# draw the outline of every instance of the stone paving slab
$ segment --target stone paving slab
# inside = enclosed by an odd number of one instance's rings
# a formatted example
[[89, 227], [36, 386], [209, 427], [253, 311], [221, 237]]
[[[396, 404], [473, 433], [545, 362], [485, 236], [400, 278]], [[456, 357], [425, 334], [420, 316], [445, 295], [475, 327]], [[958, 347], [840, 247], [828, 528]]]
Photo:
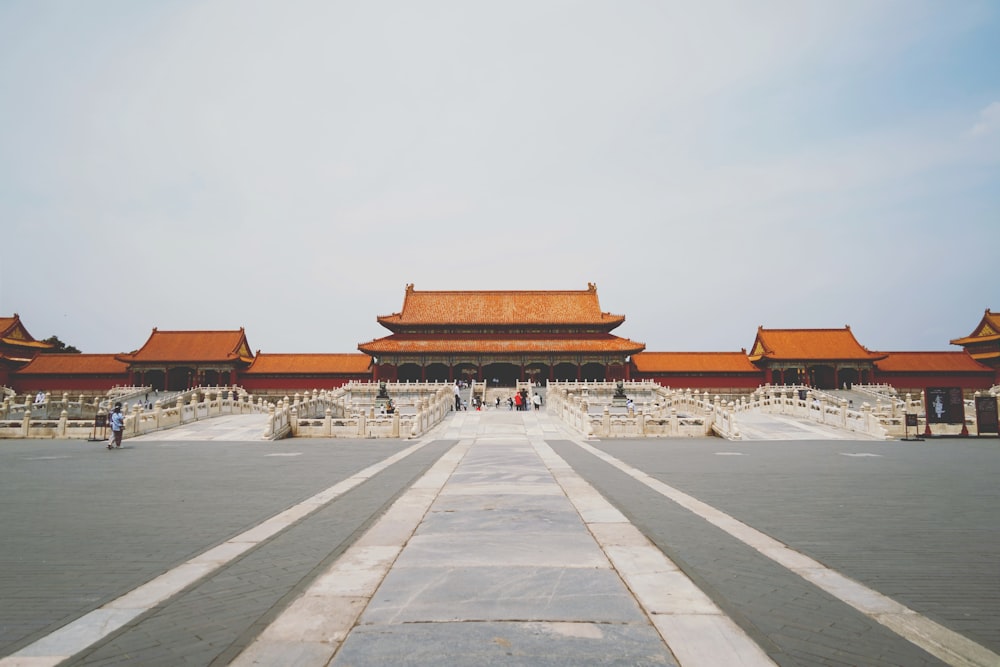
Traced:
[[440, 667], [496, 666], [513, 667], [578, 667], [582, 665], [597, 665], [631, 667], [662, 667], [678, 664], [661, 650], [662, 642], [654, 629], [646, 625], [621, 625], [601, 623], [530, 622], [465, 622], [391, 626], [362, 626], [357, 628], [338, 653], [330, 667], [386, 665]]

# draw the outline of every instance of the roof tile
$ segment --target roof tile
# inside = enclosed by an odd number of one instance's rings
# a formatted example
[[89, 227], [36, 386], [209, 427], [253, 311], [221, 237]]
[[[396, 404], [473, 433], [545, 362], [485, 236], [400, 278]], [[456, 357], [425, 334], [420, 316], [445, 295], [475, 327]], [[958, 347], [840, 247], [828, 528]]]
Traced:
[[745, 351], [736, 352], [642, 352], [631, 357], [637, 371], [644, 373], [752, 373], [760, 374], [761, 370], [750, 362]]
[[270, 354], [258, 353], [253, 363], [244, 373], [249, 375], [272, 374], [339, 374], [366, 375], [370, 373], [371, 356], [357, 353], [335, 354]]
[[624, 321], [624, 316], [601, 312], [595, 284], [591, 284], [586, 291], [513, 291], [509, 290], [475, 291], [415, 291], [411, 283], [407, 288], [401, 312], [379, 317], [377, 321], [394, 330], [398, 326], [418, 326], [447, 324], [468, 325], [597, 325], [613, 328]]

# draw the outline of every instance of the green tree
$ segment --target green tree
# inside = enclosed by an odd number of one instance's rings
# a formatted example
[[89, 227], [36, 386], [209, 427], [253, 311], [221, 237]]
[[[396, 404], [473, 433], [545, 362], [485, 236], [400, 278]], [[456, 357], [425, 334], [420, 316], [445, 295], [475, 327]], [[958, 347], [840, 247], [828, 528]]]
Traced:
[[54, 335], [41, 341], [47, 343], [54, 345], [51, 349], [44, 351], [50, 353], [81, 353], [81, 351], [74, 346], [68, 345], [60, 340], [57, 336]]

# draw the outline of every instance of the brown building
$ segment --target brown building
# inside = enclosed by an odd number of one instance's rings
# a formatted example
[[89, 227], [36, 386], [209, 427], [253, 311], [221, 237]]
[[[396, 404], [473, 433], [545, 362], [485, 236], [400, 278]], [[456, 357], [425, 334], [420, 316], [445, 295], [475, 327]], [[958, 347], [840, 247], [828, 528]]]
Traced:
[[357, 353], [335, 354], [266, 354], [258, 351], [251, 365], [240, 374], [239, 384], [249, 392], [260, 392], [297, 391], [337, 387], [352, 381], [367, 381], [372, 380], [371, 357]]
[[857, 341], [848, 325], [841, 329], [765, 329], [760, 326], [749, 356], [749, 360], [764, 371], [764, 384], [806, 384], [821, 389], [839, 388], [845, 385], [875, 383], [875, 362], [886, 357], [884, 353], [870, 352]]
[[380, 324], [391, 331], [391, 335], [360, 344], [357, 349], [374, 359], [374, 378], [395, 381], [453, 381], [467, 379], [512, 386], [515, 381], [592, 380], [628, 379], [630, 372], [629, 357], [644, 350], [644, 345], [609, 333], [624, 322], [625, 317], [601, 311], [595, 284], [582, 291], [417, 291], [411, 283], [406, 288], [402, 311], [376, 318]]
[[22, 368], [38, 354], [53, 348], [51, 344], [35, 340], [21, 322], [18, 314], [14, 313], [13, 317], [0, 317], [0, 386], [11, 386], [11, 374]]
[[210, 386], [226, 386], [238, 383], [239, 374], [252, 364], [253, 358], [243, 329], [227, 331], [160, 331], [154, 328], [146, 343], [137, 351], [127, 354], [117, 355], [117, 359], [127, 364], [131, 378], [130, 385], [149, 386], [157, 390], [184, 390], [201, 385]]
[[649, 380], [677, 389], [711, 389], [722, 392], [753, 390], [763, 383], [764, 372], [750, 361], [745, 350], [734, 352], [642, 352], [632, 357], [632, 380]]
[[992, 369], [978, 362], [964, 351], [933, 351], [929, 352], [887, 352], [885, 358], [876, 362], [876, 382], [891, 385], [902, 393], [919, 393], [929, 387], [960, 387], [971, 391], [988, 389], [994, 384], [994, 373]]
[[980, 363], [994, 369], [994, 384], [1000, 384], [1000, 313], [992, 312], [987, 308], [983, 317], [969, 336], [950, 340], [952, 344], [962, 346], [971, 357]]
[[0, 319], [0, 383], [21, 392], [102, 391], [116, 385], [140, 385], [162, 390], [181, 390], [200, 385], [240, 385], [250, 391], [289, 392], [328, 388], [354, 380], [451, 381], [463, 379], [487, 380], [509, 385], [518, 380], [652, 380], [667, 386], [725, 392], [755, 389], [758, 385], [806, 383], [818, 388], [833, 388], [856, 383], [887, 383], [902, 391], [917, 391], [930, 386], [957, 386], [972, 392], [1000, 383], [1000, 315], [988, 310], [971, 335], [950, 341], [965, 348], [964, 352], [871, 352], [857, 341], [848, 325], [841, 329], [759, 329], [750, 352], [647, 352], [644, 345], [612, 334], [626, 317], [602, 311], [593, 283], [584, 291], [418, 291], [408, 284], [401, 312], [377, 318], [392, 334], [357, 346], [361, 353], [251, 354], [244, 329], [221, 331], [153, 331], [143, 347], [129, 354], [40, 354], [53, 346], [33, 339], [16, 316]]
[[18, 392], [64, 392], [106, 390], [110, 387], [131, 384], [127, 363], [119, 359], [113, 354], [39, 354], [16, 374]]

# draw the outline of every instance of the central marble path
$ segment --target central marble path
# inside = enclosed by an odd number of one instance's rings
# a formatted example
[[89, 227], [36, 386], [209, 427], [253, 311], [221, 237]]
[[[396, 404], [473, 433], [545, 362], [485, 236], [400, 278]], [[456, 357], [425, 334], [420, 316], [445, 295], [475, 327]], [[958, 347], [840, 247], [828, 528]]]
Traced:
[[465, 437], [391, 507], [387, 514], [265, 630], [233, 664], [364, 665], [387, 664], [428, 665], [607, 665], [774, 664], [713, 605], [685, 576], [543, 442], [543, 435], [560, 427], [538, 413], [491, 411], [457, 414], [448, 423], [449, 436]]

